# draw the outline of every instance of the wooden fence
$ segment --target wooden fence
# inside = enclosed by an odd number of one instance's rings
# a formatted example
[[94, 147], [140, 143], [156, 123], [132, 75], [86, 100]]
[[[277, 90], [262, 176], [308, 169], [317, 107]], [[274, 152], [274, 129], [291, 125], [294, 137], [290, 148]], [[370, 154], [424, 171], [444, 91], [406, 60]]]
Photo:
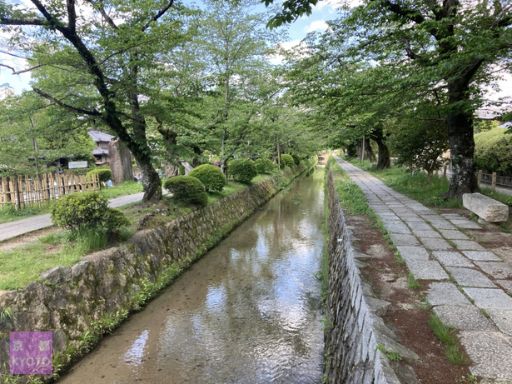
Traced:
[[77, 175], [70, 173], [49, 173], [36, 176], [20, 176], [0, 177], [0, 207], [12, 206], [18, 209], [30, 205], [40, 205], [46, 202], [57, 199], [61, 196], [74, 192], [85, 191], [92, 191], [100, 189], [100, 183], [97, 175], [92, 178]]
[[506, 188], [512, 188], [512, 176], [498, 175], [495, 171], [491, 174], [484, 173], [482, 170], [479, 170], [477, 175], [479, 183], [490, 184], [491, 188], [494, 189], [499, 186]]

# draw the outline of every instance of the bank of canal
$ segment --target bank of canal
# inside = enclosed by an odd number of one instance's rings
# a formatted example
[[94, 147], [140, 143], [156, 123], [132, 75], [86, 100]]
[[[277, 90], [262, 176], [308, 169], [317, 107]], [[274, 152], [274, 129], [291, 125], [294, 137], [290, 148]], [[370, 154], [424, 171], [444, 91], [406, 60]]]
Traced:
[[64, 384], [141, 383], [295, 383], [320, 383], [322, 374], [323, 332], [320, 297], [320, 285], [314, 274], [319, 270], [323, 244], [322, 224], [323, 218], [323, 172], [316, 172], [310, 176], [301, 178], [286, 191], [279, 194], [233, 232], [185, 273], [141, 312], [134, 315], [110, 336], [104, 339], [98, 348], [76, 365], [59, 382]]

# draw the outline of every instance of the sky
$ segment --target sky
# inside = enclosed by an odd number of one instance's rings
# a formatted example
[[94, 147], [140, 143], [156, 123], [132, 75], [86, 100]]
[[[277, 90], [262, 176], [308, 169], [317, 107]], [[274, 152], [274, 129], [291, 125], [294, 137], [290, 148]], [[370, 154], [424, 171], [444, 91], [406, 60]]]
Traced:
[[[358, 4], [360, 0], [320, 0], [315, 7], [311, 15], [302, 17], [297, 20], [288, 27], [288, 41], [281, 44], [285, 48], [291, 48], [299, 44], [302, 39], [310, 32], [321, 32], [328, 28], [327, 21], [334, 19], [338, 8], [345, 4], [353, 6]], [[4, 83], [8, 83], [14, 89], [16, 93], [20, 93], [25, 89], [29, 89], [30, 73], [26, 73], [19, 75], [12, 75], [8, 69], [0, 67], [0, 88]], [[504, 79], [498, 83], [500, 90], [498, 91], [489, 88], [487, 92], [487, 97], [492, 100], [496, 100], [501, 97], [512, 97], [512, 74], [508, 73], [503, 74]], [[19, 60], [0, 53], [0, 62], [6, 64], [19, 68], [23, 68], [23, 63]], [[0, 50], [2, 36], [0, 34]], [[14, 0], [17, 1], [28, 1], [26, 0]]]

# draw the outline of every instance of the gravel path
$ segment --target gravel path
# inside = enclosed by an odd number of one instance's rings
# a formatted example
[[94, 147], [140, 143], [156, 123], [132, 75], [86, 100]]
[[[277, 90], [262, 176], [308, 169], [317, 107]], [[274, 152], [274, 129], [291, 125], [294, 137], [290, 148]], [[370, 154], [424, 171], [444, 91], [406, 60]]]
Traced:
[[337, 159], [340, 165], [365, 194], [371, 207], [379, 217], [411, 273], [419, 280], [429, 280], [427, 299], [432, 306], [434, 311], [444, 323], [458, 330], [460, 339], [473, 363], [470, 369], [473, 374], [482, 378], [485, 383], [512, 383], [512, 266], [504, 261], [497, 255], [466, 235], [464, 229], [483, 230], [478, 224], [458, 214], [440, 214], [386, 186], [381, 180], [342, 160]]

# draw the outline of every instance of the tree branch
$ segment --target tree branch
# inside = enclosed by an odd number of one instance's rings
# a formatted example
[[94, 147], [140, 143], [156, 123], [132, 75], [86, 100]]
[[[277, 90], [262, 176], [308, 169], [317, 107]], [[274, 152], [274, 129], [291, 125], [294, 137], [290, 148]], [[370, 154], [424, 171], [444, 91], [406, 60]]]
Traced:
[[142, 28], [142, 31], [144, 31], [154, 22], [155, 22], [169, 10], [173, 5], [175, 0], [169, 0], [169, 2], [152, 17]]
[[39, 64], [35, 66], [21, 70], [17, 70], [14, 68], [10, 66], [4, 64], [0, 64], [1, 67], [3, 67], [7, 68], [11, 70], [13, 75], [16, 75], [32, 71], [33, 70], [44, 66], [47, 64]]
[[107, 23], [109, 25], [114, 29], [118, 30], [118, 27], [113, 20], [107, 13], [104, 7], [103, 1], [101, 0], [96, 3], [93, 2], [93, 0], [85, 0], [88, 2], [94, 7], [97, 8], [104, 19]]
[[34, 92], [43, 97], [51, 101], [59, 106], [69, 110], [76, 113], [83, 114], [91, 116], [101, 117], [102, 115], [99, 111], [95, 110], [87, 110], [67, 104], [51, 95], [37, 88], [33, 87]]
[[44, 26], [49, 26], [50, 24], [45, 20], [36, 18], [30, 19], [22, 19], [12, 18], [0, 17], [0, 24], [3, 25], [16, 25], [21, 26], [25, 25]]
[[68, 26], [71, 31], [74, 32], [76, 31], [76, 15], [75, 4], [75, 0], [66, 0], [67, 9], [68, 17]]

